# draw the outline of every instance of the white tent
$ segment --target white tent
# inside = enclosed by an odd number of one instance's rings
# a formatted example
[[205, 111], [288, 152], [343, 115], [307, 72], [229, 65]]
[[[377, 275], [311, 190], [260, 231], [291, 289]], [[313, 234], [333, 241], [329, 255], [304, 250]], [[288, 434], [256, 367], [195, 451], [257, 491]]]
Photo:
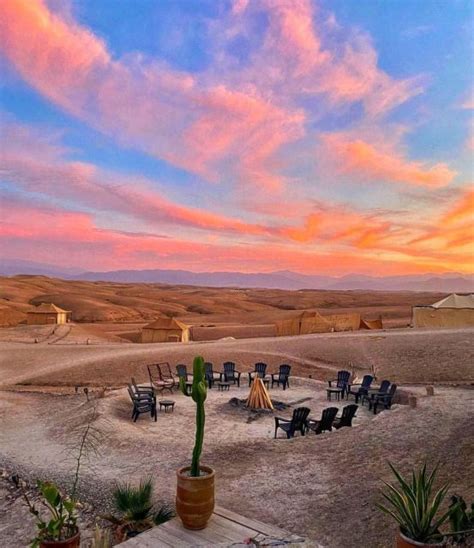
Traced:
[[434, 308], [474, 308], [474, 294], [462, 295], [452, 294], [431, 305]]

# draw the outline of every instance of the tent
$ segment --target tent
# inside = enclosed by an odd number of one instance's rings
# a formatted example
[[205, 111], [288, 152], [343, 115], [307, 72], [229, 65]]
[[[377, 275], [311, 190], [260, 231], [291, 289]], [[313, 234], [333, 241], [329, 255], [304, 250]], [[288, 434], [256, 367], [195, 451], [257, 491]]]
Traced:
[[191, 333], [190, 326], [178, 320], [171, 318], [164, 317], [158, 319], [142, 328], [141, 341], [143, 343], [172, 342], [188, 342], [191, 338]]
[[452, 294], [429, 306], [416, 306], [412, 308], [412, 323], [413, 327], [455, 327], [474, 326], [474, 294], [462, 295]]
[[43, 303], [27, 312], [27, 325], [34, 325], [59, 324], [64, 324], [69, 321], [71, 312], [60, 308], [52, 303]]
[[377, 318], [379, 319], [373, 320], [369, 320], [361, 318], [360, 320], [360, 324], [359, 328], [362, 329], [374, 330], [377, 329], [383, 329], [382, 317]]
[[323, 315], [316, 311], [304, 311], [303, 313], [290, 319], [278, 321], [275, 326], [277, 336], [286, 336], [307, 334], [320, 333], [325, 333], [337, 331], [359, 330], [361, 319], [358, 313]]

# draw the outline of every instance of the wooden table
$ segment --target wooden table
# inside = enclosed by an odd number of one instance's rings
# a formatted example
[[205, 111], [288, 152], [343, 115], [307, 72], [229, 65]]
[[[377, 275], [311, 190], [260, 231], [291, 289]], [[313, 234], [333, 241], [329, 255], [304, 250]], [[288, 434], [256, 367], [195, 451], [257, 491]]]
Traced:
[[[298, 548], [306, 547], [321, 548], [319, 544], [283, 530], [277, 527], [248, 518], [216, 506], [214, 513], [205, 529], [198, 531], [185, 530], [178, 517], [167, 522], [123, 543], [124, 548], [171, 548], [182, 547], [186, 548], [193, 547], [243, 547], [255, 546], [255, 544], [245, 544], [246, 539], [255, 539], [260, 542], [262, 546], [270, 546], [270, 539], [285, 539], [288, 543], [285, 548], [293, 547]], [[263, 542], [268, 539], [266, 544]]]

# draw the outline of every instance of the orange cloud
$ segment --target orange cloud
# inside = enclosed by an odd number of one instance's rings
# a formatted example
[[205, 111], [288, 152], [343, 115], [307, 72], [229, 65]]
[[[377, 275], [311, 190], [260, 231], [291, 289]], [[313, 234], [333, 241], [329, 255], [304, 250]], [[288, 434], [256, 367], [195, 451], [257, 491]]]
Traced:
[[474, 190], [468, 190], [463, 195], [455, 204], [455, 205], [448, 210], [442, 218], [442, 222], [449, 224], [454, 224], [463, 221], [470, 224], [472, 231], [474, 231]]
[[420, 186], [435, 187], [445, 186], [454, 179], [457, 174], [442, 162], [429, 167], [422, 162], [410, 161], [404, 158], [397, 152], [382, 150], [367, 142], [359, 139], [352, 139], [339, 134], [325, 134], [321, 139], [325, 150], [330, 153], [333, 160], [340, 172], [358, 175], [369, 180], [379, 180], [403, 183]]

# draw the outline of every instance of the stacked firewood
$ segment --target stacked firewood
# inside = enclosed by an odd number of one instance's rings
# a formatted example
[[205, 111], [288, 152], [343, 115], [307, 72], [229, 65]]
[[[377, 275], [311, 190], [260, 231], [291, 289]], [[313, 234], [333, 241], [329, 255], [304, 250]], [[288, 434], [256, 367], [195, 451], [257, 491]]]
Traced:
[[273, 405], [271, 399], [265, 386], [261, 378], [257, 377], [253, 381], [247, 401], [247, 407], [254, 409], [273, 409]]

